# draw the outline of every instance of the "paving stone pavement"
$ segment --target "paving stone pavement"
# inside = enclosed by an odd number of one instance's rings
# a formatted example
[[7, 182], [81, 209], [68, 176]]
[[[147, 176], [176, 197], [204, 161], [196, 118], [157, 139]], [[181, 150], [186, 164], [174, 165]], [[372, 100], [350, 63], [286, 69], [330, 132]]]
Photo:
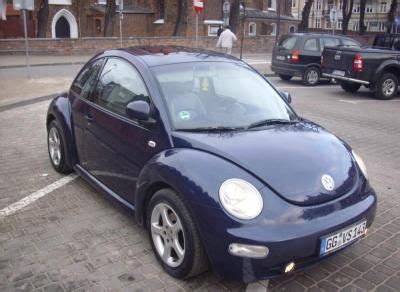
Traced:
[[[120, 206], [99, 194], [84, 181], [78, 178], [16, 213], [0, 219], [0, 291], [181, 291], [200, 290], [219, 291], [226, 290], [243, 291], [246, 285], [238, 282], [227, 282], [210, 272], [186, 281], [173, 279], [161, 270], [151, 250], [146, 231], [137, 226], [132, 215]], [[399, 152], [400, 146], [400, 100], [388, 101], [372, 100], [365, 91], [355, 95], [343, 93], [340, 88], [327, 85], [307, 89], [296, 81], [282, 82], [274, 78], [273, 82], [292, 93], [294, 107], [299, 114], [323, 125], [348, 142], [364, 159], [367, 165], [372, 185], [378, 193], [379, 202], [376, 219], [367, 237], [338, 254], [311, 268], [271, 280], [268, 288], [273, 291], [363, 291], [367, 290], [386, 291], [400, 291], [400, 281], [400, 162]], [[62, 177], [51, 169], [46, 150], [46, 133], [44, 123], [48, 100], [30, 105], [0, 112], [0, 210]], [[263, 290], [268, 283], [261, 281], [252, 286], [256, 291]]]

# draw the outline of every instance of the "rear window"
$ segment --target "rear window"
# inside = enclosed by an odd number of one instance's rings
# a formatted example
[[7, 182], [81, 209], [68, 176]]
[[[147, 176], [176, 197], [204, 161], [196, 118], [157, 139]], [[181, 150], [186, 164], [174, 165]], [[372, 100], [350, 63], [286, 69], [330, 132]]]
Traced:
[[304, 50], [311, 51], [319, 51], [318, 45], [317, 43], [317, 39], [315, 38], [311, 38], [313, 39], [309, 39], [305, 41], [304, 46]]
[[292, 50], [295, 46], [297, 39], [297, 37], [295, 36], [289, 36], [291, 37], [286, 37], [282, 39], [281, 40], [279, 43], [279, 47], [286, 50]]

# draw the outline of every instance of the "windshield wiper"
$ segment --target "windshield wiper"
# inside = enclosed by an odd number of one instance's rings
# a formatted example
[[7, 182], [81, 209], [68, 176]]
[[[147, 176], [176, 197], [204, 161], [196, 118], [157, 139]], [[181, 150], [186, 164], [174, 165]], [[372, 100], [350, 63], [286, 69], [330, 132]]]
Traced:
[[177, 129], [177, 131], [194, 132], [227, 132], [241, 130], [246, 129], [243, 127], [229, 127], [219, 126], [217, 127], [202, 127], [183, 129]]
[[258, 121], [251, 124], [246, 128], [249, 129], [264, 126], [268, 125], [281, 124], [289, 124], [294, 123], [297, 121], [292, 121], [284, 119], [267, 119], [259, 121]]

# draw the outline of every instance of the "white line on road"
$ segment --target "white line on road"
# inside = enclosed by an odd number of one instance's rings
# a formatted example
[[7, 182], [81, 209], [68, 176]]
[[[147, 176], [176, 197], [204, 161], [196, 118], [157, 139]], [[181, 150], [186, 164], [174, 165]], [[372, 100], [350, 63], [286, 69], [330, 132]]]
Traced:
[[0, 211], [0, 218], [8, 216], [27, 206], [31, 204], [42, 197], [63, 186], [72, 181], [78, 177], [76, 174], [72, 174], [58, 180], [55, 182], [35, 192], [12, 204], [1, 210]]

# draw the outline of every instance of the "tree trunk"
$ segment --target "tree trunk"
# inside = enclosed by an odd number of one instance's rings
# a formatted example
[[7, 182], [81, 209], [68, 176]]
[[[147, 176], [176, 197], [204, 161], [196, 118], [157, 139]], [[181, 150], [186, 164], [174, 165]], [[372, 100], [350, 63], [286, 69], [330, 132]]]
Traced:
[[343, 15], [342, 30], [342, 34], [345, 35], [347, 34], [348, 30], [348, 25], [351, 18], [354, 4], [354, 0], [343, 0], [343, 4], [342, 11]]
[[367, 27], [366, 27], [364, 19], [365, 19], [365, 12], [367, 0], [361, 0], [360, 3], [360, 13], [359, 30], [359, 34], [362, 35], [366, 33]]
[[37, 18], [38, 20], [38, 24], [37, 37], [40, 38], [46, 38], [47, 25], [48, 21], [49, 11], [49, 7], [48, 0], [42, 0], [40, 4]]
[[178, 0], [177, 6], [178, 4], [176, 23], [175, 21], [175, 26], [173, 34], [175, 36], [181, 35], [184, 30], [184, 26], [188, 23], [186, 23], [187, 14], [187, 1], [185, 0]]
[[389, 12], [388, 13], [388, 20], [387, 31], [388, 33], [392, 33], [393, 32], [392, 29], [394, 23], [395, 25], [395, 20], [397, 8], [397, 0], [392, 0]]
[[309, 21], [309, 17], [311, 10], [313, 2], [313, 0], [307, 0], [307, 1], [304, 6], [302, 12], [302, 19], [298, 26], [298, 31], [301, 32], [307, 32], [308, 30]]
[[231, 2], [231, 7], [229, 19], [229, 24], [231, 28], [232, 32], [237, 33], [238, 27], [239, 29], [240, 19], [240, 0], [233, 0], [232, 4]]
[[107, 37], [112, 37], [114, 34], [114, 30], [116, 14], [116, 1], [114, 0], [107, 0], [106, 5], [105, 17], [104, 32], [104, 36]]

